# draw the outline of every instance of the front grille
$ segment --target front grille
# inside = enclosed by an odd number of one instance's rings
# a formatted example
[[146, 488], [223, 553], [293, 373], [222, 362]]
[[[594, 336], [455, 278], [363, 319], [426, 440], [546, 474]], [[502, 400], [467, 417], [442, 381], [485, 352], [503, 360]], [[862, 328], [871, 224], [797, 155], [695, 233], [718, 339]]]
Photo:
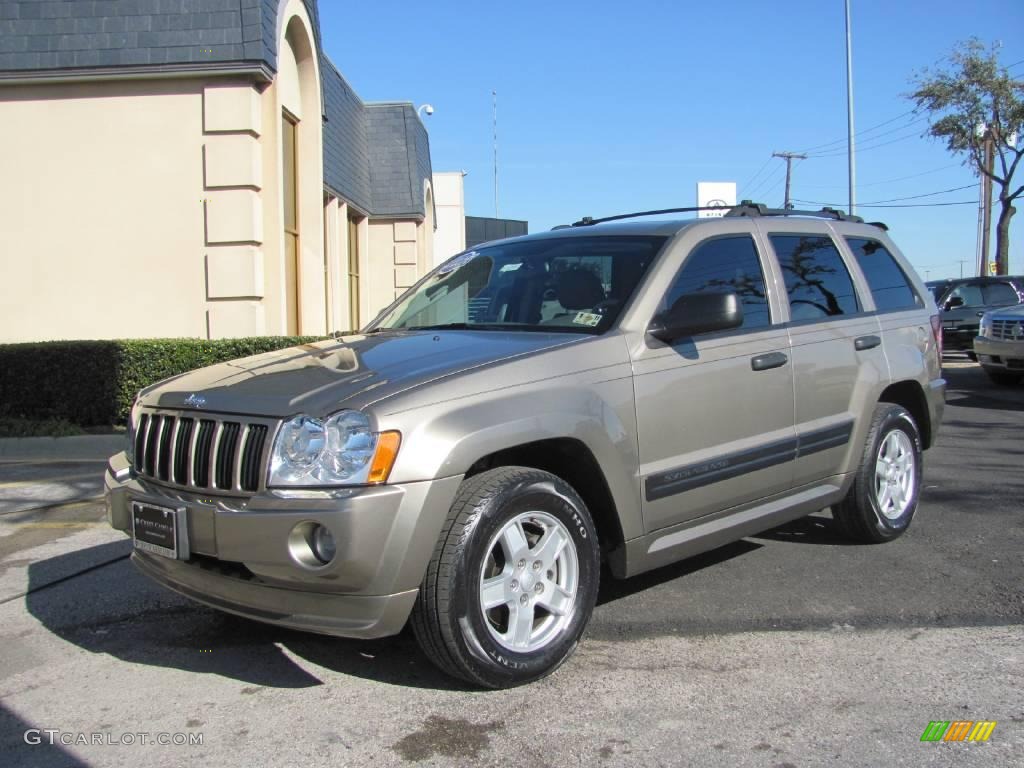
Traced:
[[999, 340], [1016, 341], [1024, 341], [1024, 320], [994, 319], [992, 323], [992, 338]]
[[255, 492], [259, 489], [270, 430], [270, 422], [258, 422], [214, 415], [198, 417], [177, 412], [142, 412], [136, 427], [134, 459], [137, 473], [152, 480], [199, 491]]

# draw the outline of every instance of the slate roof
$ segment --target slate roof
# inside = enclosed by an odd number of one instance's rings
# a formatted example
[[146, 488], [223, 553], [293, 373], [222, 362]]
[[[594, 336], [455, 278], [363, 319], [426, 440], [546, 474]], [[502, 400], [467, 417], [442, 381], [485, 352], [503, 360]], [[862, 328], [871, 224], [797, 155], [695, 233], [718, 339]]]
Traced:
[[[277, 69], [276, 23], [279, 0], [0, 0], [0, 83], [73, 74], [88, 77], [127, 71], [166, 73], [211, 70], [242, 70], [272, 77]], [[428, 136], [411, 103], [364, 104], [330, 60], [320, 53], [324, 119], [324, 175], [326, 188], [373, 216], [424, 216], [423, 183], [431, 174]], [[322, 51], [317, 0], [303, 0], [313, 23], [318, 50]]]

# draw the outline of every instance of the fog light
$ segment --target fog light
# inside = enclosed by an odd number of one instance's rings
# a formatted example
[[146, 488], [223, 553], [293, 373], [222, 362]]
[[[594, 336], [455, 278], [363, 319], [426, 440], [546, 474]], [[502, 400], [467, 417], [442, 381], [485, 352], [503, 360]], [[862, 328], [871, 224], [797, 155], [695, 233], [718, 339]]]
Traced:
[[315, 557], [322, 563], [326, 564], [333, 560], [336, 554], [336, 542], [330, 530], [324, 526], [317, 524], [314, 528], [312, 540], [312, 547]]

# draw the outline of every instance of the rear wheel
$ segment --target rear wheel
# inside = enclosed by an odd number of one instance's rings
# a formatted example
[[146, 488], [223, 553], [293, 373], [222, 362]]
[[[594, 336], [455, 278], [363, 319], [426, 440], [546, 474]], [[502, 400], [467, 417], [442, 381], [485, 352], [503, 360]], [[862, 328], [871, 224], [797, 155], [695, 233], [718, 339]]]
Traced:
[[909, 527], [917, 507], [922, 469], [922, 446], [918, 427], [909, 412], [901, 406], [883, 402], [876, 405], [859, 468], [853, 484], [846, 497], [833, 508], [833, 516], [841, 531], [851, 538], [868, 543], [878, 543], [892, 540], [903, 534]]
[[484, 687], [501, 688], [533, 681], [554, 671], [572, 654], [589, 619], [596, 599], [599, 576], [599, 553], [595, 528], [585, 505], [573, 489], [557, 476], [530, 468], [508, 467], [490, 470], [465, 481], [453, 505], [434, 552], [413, 611], [412, 625], [419, 643], [430, 660], [447, 673]]

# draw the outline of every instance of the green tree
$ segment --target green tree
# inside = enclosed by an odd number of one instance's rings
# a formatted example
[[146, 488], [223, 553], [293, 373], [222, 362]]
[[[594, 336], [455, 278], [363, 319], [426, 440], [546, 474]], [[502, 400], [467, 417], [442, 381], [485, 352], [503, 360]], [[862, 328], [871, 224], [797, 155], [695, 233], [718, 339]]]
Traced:
[[[987, 49], [976, 37], [958, 45], [937, 70], [925, 70], [912, 81], [915, 89], [910, 95], [918, 111], [926, 112], [930, 122], [928, 135], [944, 141], [949, 151], [956, 155], [967, 155], [966, 161], [981, 175], [989, 176], [997, 187], [1000, 210], [997, 222], [996, 257], [999, 272], [1005, 275], [1008, 263], [1010, 221], [1016, 212], [1013, 202], [1024, 192], [1024, 184], [1014, 187], [1014, 176], [1024, 152], [1024, 82], [1013, 79], [1007, 68], [1000, 65], [997, 45]], [[986, 167], [985, 146], [990, 139], [993, 147], [995, 161], [991, 171]]]

